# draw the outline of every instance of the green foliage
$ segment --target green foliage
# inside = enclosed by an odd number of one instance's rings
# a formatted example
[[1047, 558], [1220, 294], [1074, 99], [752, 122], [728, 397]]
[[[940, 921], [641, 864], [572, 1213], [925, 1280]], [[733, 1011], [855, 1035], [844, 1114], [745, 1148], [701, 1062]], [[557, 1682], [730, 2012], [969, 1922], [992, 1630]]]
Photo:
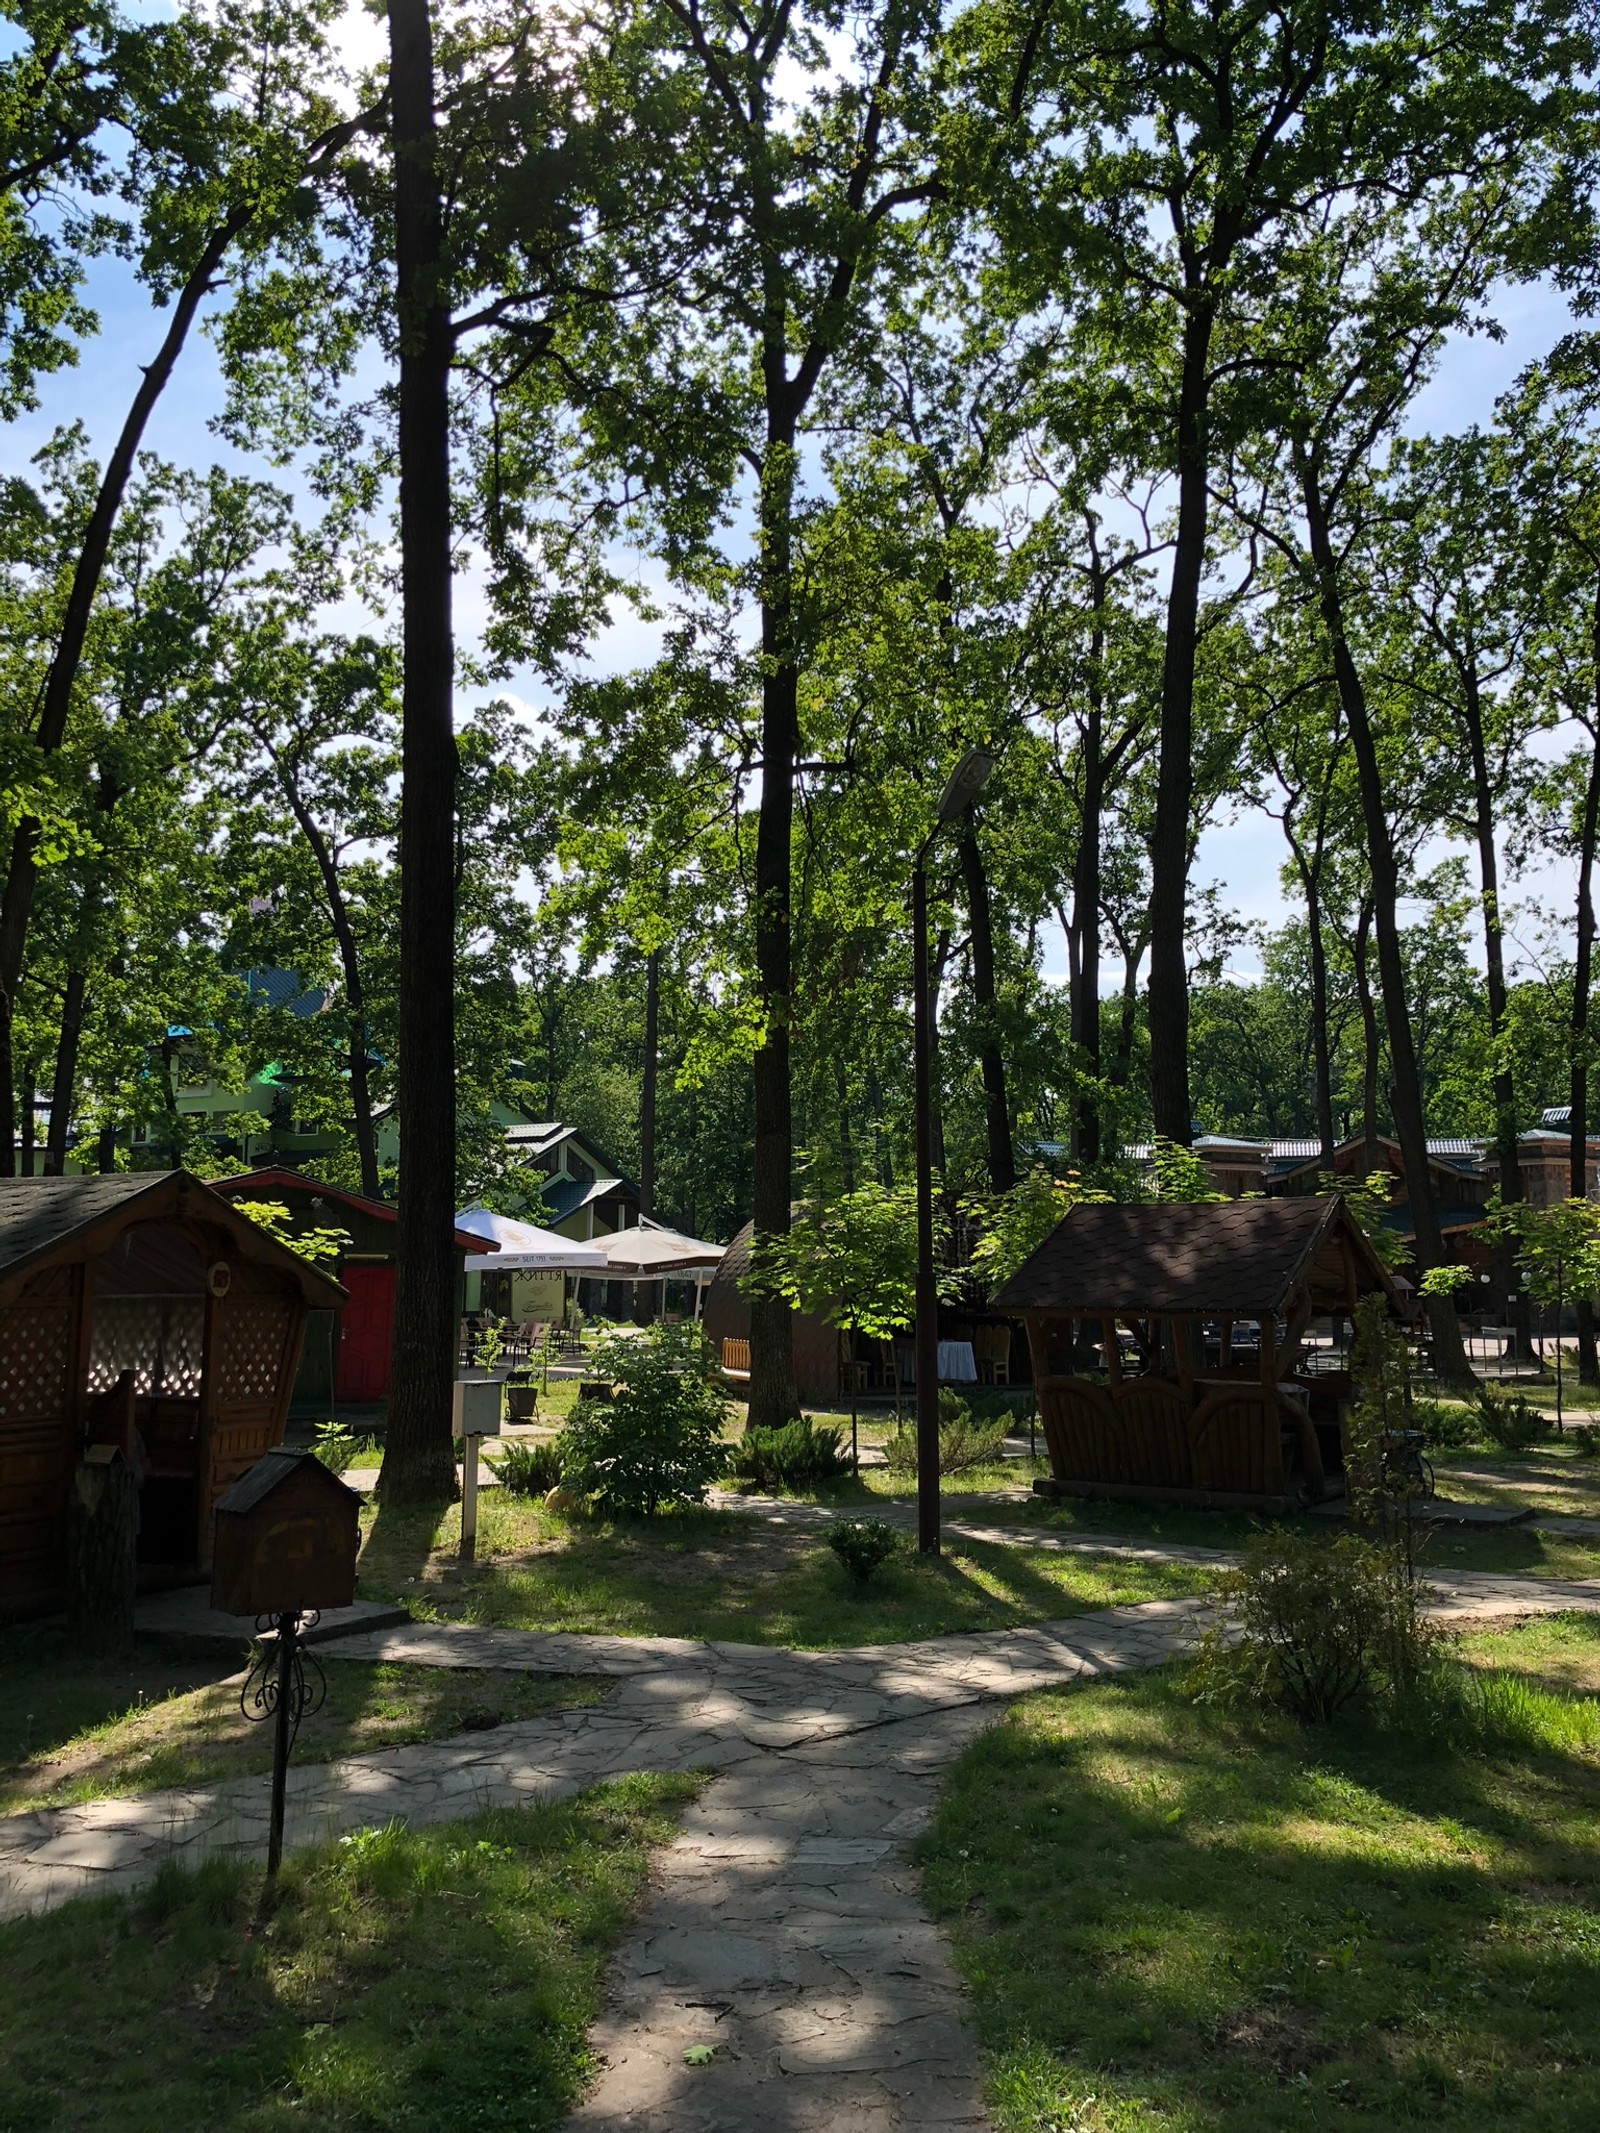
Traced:
[[1341, 1195], [1349, 1212], [1386, 1271], [1395, 1272], [1406, 1260], [1405, 1240], [1384, 1218], [1392, 1203], [1393, 1180], [1387, 1170], [1375, 1170], [1358, 1182], [1333, 1173], [1319, 1175], [1318, 1188], [1320, 1192]]
[[341, 1477], [350, 1469], [359, 1453], [370, 1448], [372, 1440], [359, 1438], [345, 1425], [333, 1419], [327, 1419], [317, 1425], [312, 1448], [318, 1460]]
[[1225, 1579], [1219, 1598], [1237, 1633], [1214, 1627], [1203, 1640], [1191, 1668], [1190, 1685], [1197, 1699], [1232, 1707], [1285, 1708], [1304, 1723], [1330, 1723], [1355, 1700], [1385, 1694], [1400, 1701], [1412, 1693], [1432, 1653], [1434, 1638], [1421, 1608], [1419, 1592], [1399, 1548], [1346, 1534], [1331, 1542], [1286, 1531], [1273, 1531], [1252, 1539], [1241, 1568]]
[[1600, 1428], [1592, 1424], [1577, 1424], [1570, 1433], [1576, 1455], [1586, 1460], [1600, 1458]]
[[332, 1271], [344, 1254], [352, 1248], [353, 1241], [348, 1232], [338, 1228], [316, 1227], [296, 1232], [291, 1227], [292, 1217], [287, 1204], [267, 1201], [235, 1200], [233, 1204], [239, 1212], [278, 1242], [324, 1270]]
[[1421, 1432], [1428, 1450], [1459, 1450], [1472, 1443], [1477, 1433], [1477, 1425], [1472, 1413], [1459, 1405], [1420, 1396], [1413, 1396], [1410, 1411], [1410, 1426]]
[[[1006, 1413], [989, 1420], [976, 1420], [966, 1402], [948, 1387], [940, 1391], [939, 1448], [939, 1472], [946, 1475], [996, 1463], [1001, 1458], [1004, 1441], [1011, 1424]], [[915, 1473], [919, 1467], [915, 1429], [900, 1427], [886, 1440], [885, 1451], [889, 1466], [897, 1471]]]
[[1516, 1454], [1528, 1451], [1551, 1435], [1553, 1426], [1527, 1395], [1515, 1389], [1483, 1384], [1477, 1388], [1475, 1395], [1479, 1419], [1484, 1433], [1503, 1451]]
[[559, 1441], [505, 1438], [501, 1442], [494, 1464], [499, 1483], [514, 1496], [542, 1497], [563, 1481], [563, 1450]]
[[1387, 1454], [1393, 1437], [1414, 1427], [1409, 1348], [1382, 1295], [1370, 1295], [1359, 1300], [1354, 1315], [1355, 1339], [1352, 1360], [1354, 1395], [1347, 1414], [1346, 1486], [1352, 1514], [1361, 1524], [1391, 1540], [1404, 1528], [1409, 1534], [1408, 1494], [1404, 1478]]
[[1205, 1162], [1190, 1149], [1164, 1136], [1158, 1135], [1153, 1138], [1150, 1169], [1151, 1177], [1151, 1196], [1156, 1202], [1201, 1204], [1220, 1202], [1228, 1197], [1214, 1189], [1211, 1174]]
[[786, 1233], [758, 1237], [745, 1287], [752, 1293], [781, 1296], [796, 1309], [817, 1314], [846, 1330], [885, 1340], [914, 1316], [916, 1292], [916, 1203], [913, 1189], [863, 1189], [805, 1201]]
[[849, 1458], [842, 1448], [843, 1432], [840, 1428], [815, 1425], [809, 1417], [801, 1416], [778, 1430], [753, 1427], [743, 1432], [729, 1454], [730, 1473], [764, 1487], [813, 1489], [840, 1478], [851, 1470]]
[[903, 1550], [904, 1542], [894, 1526], [882, 1519], [843, 1520], [830, 1526], [826, 1542], [855, 1584], [865, 1586], [881, 1566]]
[[611, 1333], [596, 1343], [592, 1363], [597, 1375], [611, 1379], [613, 1396], [607, 1400], [579, 1400], [562, 1438], [562, 1467], [565, 1484], [608, 1514], [651, 1516], [670, 1506], [703, 1502], [708, 1485], [726, 1468], [722, 1434], [729, 1408], [718, 1387], [717, 1367], [698, 1325], [658, 1325], [636, 1336]]
[[981, 1227], [971, 1255], [972, 1273], [986, 1293], [993, 1294], [1011, 1277], [1076, 1204], [1103, 1204], [1111, 1197], [1103, 1191], [1084, 1188], [1076, 1171], [1057, 1177], [1041, 1165], [1033, 1165], [1006, 1194], [969, 1196], [962, 1211]]

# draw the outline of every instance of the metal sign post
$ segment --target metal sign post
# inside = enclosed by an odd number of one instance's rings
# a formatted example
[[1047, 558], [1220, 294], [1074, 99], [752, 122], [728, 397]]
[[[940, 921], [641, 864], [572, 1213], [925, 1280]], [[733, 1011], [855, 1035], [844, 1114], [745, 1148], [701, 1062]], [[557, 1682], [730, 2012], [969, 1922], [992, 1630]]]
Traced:
[[[242, 1714], [251, 1722], [275, 1722], [266, 1878], [269, 1887], [275, 1882], [281, 1863], [289, 1756], [303, 1716], [320, 1708], [326, 1696], [326, 1679], [320, 1666], [305, 1648], [304, 1637], [319, 1621], [318, 1610], [265, 1615], [257, 1620], [258, 1652], [239, 1694]], [[275, 1633], [275, 1642], [265, 1641]]]
[[469, 1563], [475, 1560], [477, 1530], [478, 1454], [481, 1439], [470, 1434], [463, 1439], [463, 1479], [460, 1560]]

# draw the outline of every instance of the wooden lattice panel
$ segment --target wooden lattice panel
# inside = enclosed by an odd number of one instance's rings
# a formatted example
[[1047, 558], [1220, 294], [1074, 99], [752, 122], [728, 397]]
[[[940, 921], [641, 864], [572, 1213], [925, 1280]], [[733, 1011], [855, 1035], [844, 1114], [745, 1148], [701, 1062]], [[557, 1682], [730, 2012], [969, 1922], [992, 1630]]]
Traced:
[[94, 1305], [88, 1387], [91, 1394], [109, 1389], [124, 1370], [134, 1371], [136, 1396], [198, 1399], [203, 1375], [204, 1304], [201, 1298], [162, 1299], [101, 1297]]
[[59, 1417], [68, 1404], [72, 1317], [71, 1303], [23, 1300], [0, 1314], [0, 1419]]
[[213, 1398], [218, 1407], [239, 1407], [269, 1403], [276, 1397], [293, 1307], [280, 1300], [230, 1297], [221, 1314], [220, 1355]]

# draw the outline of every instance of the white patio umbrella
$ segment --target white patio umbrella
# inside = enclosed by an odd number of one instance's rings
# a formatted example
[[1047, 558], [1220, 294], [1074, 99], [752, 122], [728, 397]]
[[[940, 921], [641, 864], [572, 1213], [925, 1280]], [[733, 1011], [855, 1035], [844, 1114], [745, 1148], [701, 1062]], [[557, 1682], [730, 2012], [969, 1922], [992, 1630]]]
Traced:
[[711, 1280], [726, 1248], [661, 1227], [643, 1224], [597, 1236], [592, 1241], [603, 1253], [614, 1277], [642, 1280]]
[[521, 1270], [566, 1271], [606, 1274], [610, 1264], [605, 1254], [590, 1244], [566, 1238], [548, 1230], [474, 1206], [456, 1215], [456, 1229], [485, 1239], [485, 1251], [466, 1255], [465, 1263], [467, 1270], [482, 1272]]

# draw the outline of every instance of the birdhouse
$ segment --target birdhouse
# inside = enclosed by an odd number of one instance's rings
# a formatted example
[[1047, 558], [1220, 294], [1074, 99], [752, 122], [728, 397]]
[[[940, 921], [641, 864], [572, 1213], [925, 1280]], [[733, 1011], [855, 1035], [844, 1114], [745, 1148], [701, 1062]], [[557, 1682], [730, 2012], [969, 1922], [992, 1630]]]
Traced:
[[225, 1613], [254, 1616], [346, 1607], [354, 1602], [361, 1499], [310, 1452], [271, 1450], [216, 1501], [211, 1606]]

